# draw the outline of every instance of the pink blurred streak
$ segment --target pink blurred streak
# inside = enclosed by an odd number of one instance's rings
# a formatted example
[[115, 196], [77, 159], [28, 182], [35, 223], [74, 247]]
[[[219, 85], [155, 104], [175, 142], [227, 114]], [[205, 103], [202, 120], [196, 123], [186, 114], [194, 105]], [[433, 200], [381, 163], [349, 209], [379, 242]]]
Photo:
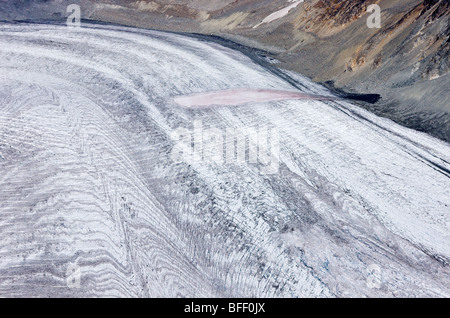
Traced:
[[249, 103], [266, 102], [289, 100], [331, 100], [336, 98], [324, 96], [307, 94], [298, 92], [277, 90], [261, 89], [233, 89], [228, 90], [209, 92], [175, 97], [174, 99], [175, 103], [182, 107], [189, 108], [214, 106], [236, 106]]

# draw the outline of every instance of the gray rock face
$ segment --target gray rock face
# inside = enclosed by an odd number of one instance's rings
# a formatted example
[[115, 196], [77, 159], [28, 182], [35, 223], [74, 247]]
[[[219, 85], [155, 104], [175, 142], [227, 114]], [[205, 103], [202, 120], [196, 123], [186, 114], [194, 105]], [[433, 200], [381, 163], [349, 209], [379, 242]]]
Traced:
[[[83, 24], [81, 28], [39, 24], [1, 24], [0, 33], [0, 296], [85, 297], [108, 296], [131, 297], [220, 296], [269, 297], [418, 296], [449, 296], [450, 228], [450, 148], [448, 144], [380, 118], [345, 101], [291, 100], [255, 102], [237, 106], [181, 107], [174, 102], [175, 97], [214, 91], [228, 91], [232, 89], [300, 92], [285, 80], [287, 75], [302, 88], [301, 93], [332, 96], [329, 92], [295, 73], [287, 72], [282, 79], [242, 54], [216, 44], [173, 34], [119, 27]], [[208, 160], [206, 154], [212, 143], [207, 136], [233, 129], [261, 131], [263, 127], [278, 132], [278, 148], [270, 136], [272, 158], [261, 160], [261, 144], [256, 162], [250, 159], [252, 137], [248, 136], [245, 161], [239, 163]], [[176, 132], [185, 131], [189, 138], [199, 136], [195, 126], [200, 120], [203, 156], [175, 160], [174, 151], [179, 141]], [[277, 160], [275, 170], [265, 173], [272, 160]], [[257, 135], [258, 143], [266, 137]]]

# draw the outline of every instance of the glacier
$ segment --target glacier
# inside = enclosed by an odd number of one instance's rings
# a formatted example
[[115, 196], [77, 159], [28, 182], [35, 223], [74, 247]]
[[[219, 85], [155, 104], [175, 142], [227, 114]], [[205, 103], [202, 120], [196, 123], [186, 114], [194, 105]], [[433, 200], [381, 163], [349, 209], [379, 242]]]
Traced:
[[[450, 144], [379, 117], [347, 101], [333, 98], [332, 93], [302, 76], [288, 71], [281, 77], [247, 55], [216, 43], [172, 33], [82, 22], [82, 28], [70, 28], [64, 25], [28, 23], [0, 23], [0, 297], [450, 297]], [[170, 156], [175, 143], [173, 132], [180, 128], [192, 131], [196, 119], [209, 129], [242, 129], [265, 126], [279, 130], [279, 170], [273, 174], [263, 174], [264, 163], [259, 162], [222, 163], [197, 160], [176, 163]], [[233, 106], [223, 104], [182, 107], [174, 101], [219, 91], [283, 91], [295, 96], [329, 96], [330, 100], [299, 99], [247, 100], [245, 105]], [[79, 276], [74, 277], [68, 269], [75, 269]]]

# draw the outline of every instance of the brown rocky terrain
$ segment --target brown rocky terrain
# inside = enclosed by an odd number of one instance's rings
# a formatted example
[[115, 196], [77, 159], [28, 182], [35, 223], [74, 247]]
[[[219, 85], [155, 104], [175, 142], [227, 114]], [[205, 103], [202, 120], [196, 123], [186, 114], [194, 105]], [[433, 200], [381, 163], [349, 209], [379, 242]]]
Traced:
[[[375, 105], [363, 105], [378, 114], [392, 119], [404, 125], [427, 132], [446, 140], [450, 141], [450, 101], [448, 90], [450, 86], [449, 67], [450, 6], [448, 0], [362, 0], [358, 1], [316, 0], [306, 0], [290, 10], [288, 14], [271, 22], [255, 27], [269, 15], [292, 4], [285, 0], [220, 0], [193, 0], [171, 0], [137, 1], [109, 0], [95, 1], [81, 0], [82, 17], [87, 19], [162, 30], [216, 35], [252, 47], [262, 49], [280, 61], [279, 67], [301, 73], [315, 80], [336, 88], [359, 93], [380, 93], [383, 99]], [[78, 1], [14, 1], [2, 0], [0, 18], [4, 20], [40, 19], [63, 19], [66, 14], [65, 9], [69, 3]], [[369, 14], [366, 7], [375, 3], [381, 7], [381, 29], [368, 29], [366, 22]]]

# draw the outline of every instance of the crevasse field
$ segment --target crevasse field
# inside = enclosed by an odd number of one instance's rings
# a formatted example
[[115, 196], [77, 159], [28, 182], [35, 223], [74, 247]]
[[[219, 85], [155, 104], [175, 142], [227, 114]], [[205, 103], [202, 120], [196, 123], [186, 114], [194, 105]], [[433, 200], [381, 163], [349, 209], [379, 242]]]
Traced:
[[[0, 24], [0, 296], [71, 297], [75, 296], [164, 297], [377, 297], [450, 296], [450, 148], [449, 144], [375, 116], [343, 100], [289, 99], [290, 94], [332, 96], [325, 89], [298, 75], [286, 72], [303, 89], [299, 89], [243, 54], [217, 44], [175, 34], [83, 23], [82, 28], [40, 24]], [[175, 131], [194, 131], [199, 120], [209, 132], [265, 127], [278, 133], [277, 169], [268, 174], [264, 160], [235, 163], [206, 160], [176, 160], [173, 151], [179, 141]], [[227, 102], [194, 107], [199, 94], [214, 92], [218, 99], [234, 92], [256, 92], [255, 100], [247, 93], [244, 105], [234, 98]], [[284, 99], [270, 98], [273, 92], [286, 91]], [[186, 108], [176, 103], [177, 98], [193, 102]]]

